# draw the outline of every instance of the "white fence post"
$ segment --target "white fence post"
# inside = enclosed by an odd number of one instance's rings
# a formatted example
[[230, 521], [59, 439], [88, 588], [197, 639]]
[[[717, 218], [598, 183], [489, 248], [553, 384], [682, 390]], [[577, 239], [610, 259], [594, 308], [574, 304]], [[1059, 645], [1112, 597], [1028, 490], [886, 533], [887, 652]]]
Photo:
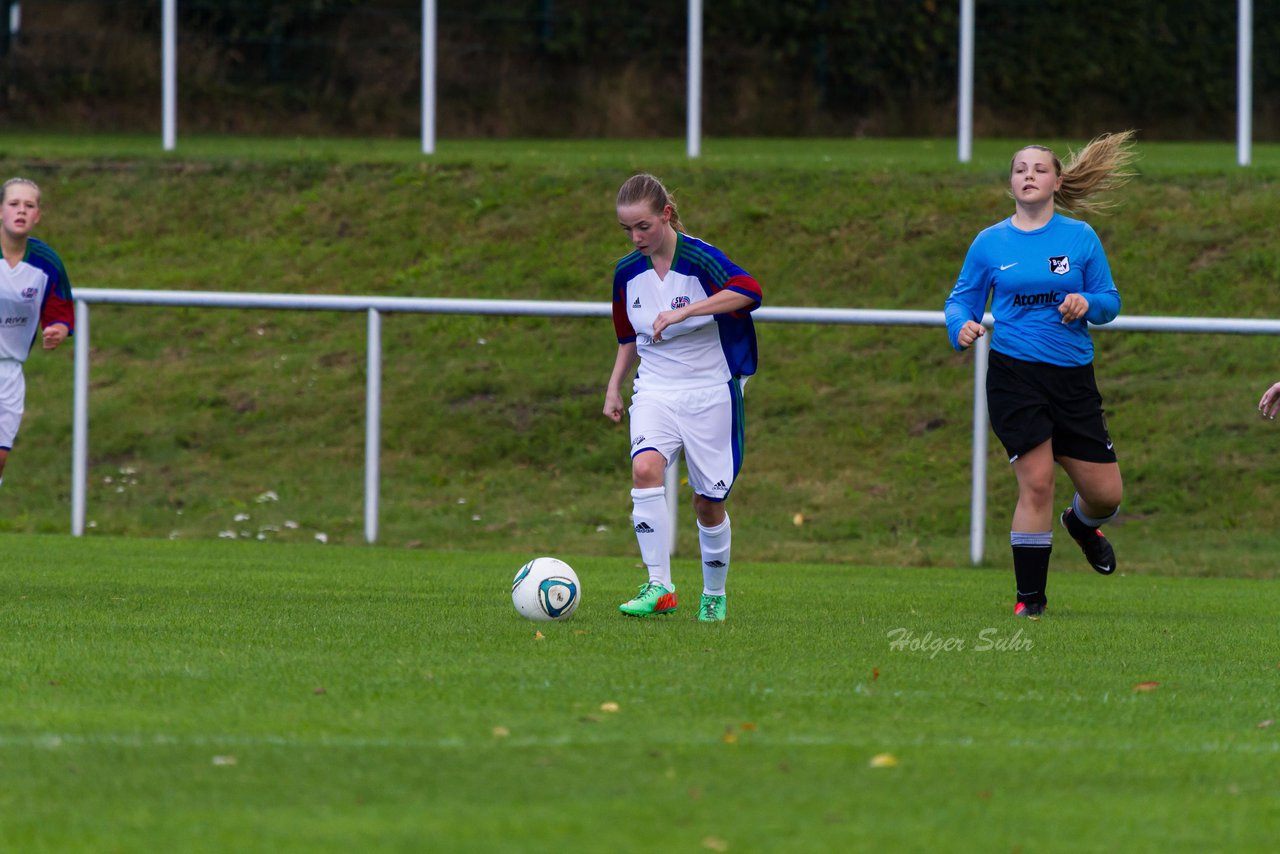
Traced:
[[368, 315], [366, 409], [365, 496], [365, 541], [371, 544], [376, 542], [378, 534], [380, 468], [380, 429], [382, 352], [381, 337], [381, 313], [375, 308], [369, 308]]
[[82, 299], [76, 299], [74, 309], [75, 328], [73, 337], [74, 345], [72, 469], [71, 500], [71, 527], [73, 536], [82, 536], [85, 528], [88, 439], [88, 410], [90, 351], [90, 316], [88, 304]]
[[970, 163], [972, 151], [973, 117], [974, 41], [975, 17], [975, 0], [960, 0], [958, 92], [957, 109], [958, 161], [962, 163]]
[[1252, 0], [1239, 0], [1238, 4], [1237, 97], [1237, 136], [1238, 166], [1248, 166], [1251, 162], [1252, 120], [1252, 64], [1253, 18]]
[[176, 148], [177, 59], [177, 20], [176, 0], [162, 0], [162, 142], [164, 151], [172, 151]]
[[421, 145], [423, 154], [431, 154], [435, 153], [436, 137], [435, 125], [437, 108], [436, 104], [437, 26], [436, 0], [423, 0], [422, 6], [421, 83]]
[[687, 75], [687, 157], [696, 159], [700, 154], [701, 128], [702, 53], [703, 49], [703, 7], [702, 0], [688, 0], [688, 22], [687, 45], [688, 62]]
[[985, 391], [985, 380], [989, 358], [990, 344], [990, 333], [977, 338], [973, 346], [974, 369], [971, 508], [970, 541], [970, 560], [973, 565], [983, 562], [985, 549], [985, 527], [987, 478], [988, 418]]
[[670, 522], [669, 527], [669, 547], [671, 556], [676, 555], [678, 540], [678, 513], [680, 480], [679, 476], [681, 453], [677, 450], [668, 464], [664, 472], [665, 499]]

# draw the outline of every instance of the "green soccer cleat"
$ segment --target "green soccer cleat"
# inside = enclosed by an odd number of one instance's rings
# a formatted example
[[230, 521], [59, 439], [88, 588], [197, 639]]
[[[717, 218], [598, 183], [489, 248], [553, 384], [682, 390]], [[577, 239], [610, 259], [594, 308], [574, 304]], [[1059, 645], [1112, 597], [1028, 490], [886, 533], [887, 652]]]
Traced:
[[726, 616], [726, 595], [714, 595], [702, 594], [698, 614], [698, 620], [704, 622], [717, 622], [724, 621]]
[[620, 612], [627, 616], [644, 617], [661, 615], [671, 613], [677, 609], [678, 605], [674, 587], [669, 590], [660, 583], [651, 581], [640, 586], [637, 596], [619, 606]]

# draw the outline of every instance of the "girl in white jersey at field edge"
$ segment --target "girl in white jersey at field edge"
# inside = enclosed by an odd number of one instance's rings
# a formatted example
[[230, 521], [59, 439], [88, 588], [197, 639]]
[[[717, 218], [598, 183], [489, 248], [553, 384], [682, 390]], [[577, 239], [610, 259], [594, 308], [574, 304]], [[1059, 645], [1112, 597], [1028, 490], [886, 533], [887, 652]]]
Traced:
[[619, 347], [605, 395], [604, 415], [619, 423], [624, 413], [622, 383], [638, 365], [629, 412], [632, 468], [633, 525], [648, 575], [635, 597], [619, 606], [624, 615], [643, 617], [673, 613], [678, 605], [670, 564], [670, 527], [663, 480], [668, 463], [683, 448], [696, 512], [703, 571], [703, 589], [697, 616], [702, 622], [724, 621], [732, 534], [725, 504], [741, 466], [744, 452], [743, 383], [756, 370], [757, 346], [750, 312], [762, 302], [759, 283], [717, 248], [685, 233], [674, 201], [658, 178], [639, 173], [621, 186], [616, 201], [618, 221], [636, 249], [617, 263], [613, 283], [613, 319]]
[[1074, 212], [1097, 212], [1105, 206], [1090, 199], [1098, 192], [1119, 187], [1130, 178], [1132, 131], [1096, 137], [1064, 167], [1051, 150], [1034, 144], [1015, 152], [1010, 167], [1010, 191], [1016, 204], [1013, 216], [982, 231], [973, 242], [944, 309], [951, 345], [962, 351], [986, 332], [981, 321], [989, 296], [994, 323], [986, 387], [991, 426], [1008, 453], [1018, 484], [1018, 499], [1010, 529], [1017, 594], [1014, 615], [1037, 619], [1044, 612], [1052, 539], [1055, 462], [1063, 468], [1076, 490], [1071, 503], [1058, 518], [1096, 571], [1107, 576], [1117, 569], [1114, 549], [1098, 528], [1116, 517], [1124, 488], [1093, 372], [1093, 347], [1087, 325], [1111, 322], [1120, 312], [1121, 301], [1100, 241], [1090, 225], [1055, 212], [1055, 205]]
[[45, 350], [55, 349], [72, 331], [74, 315], [69, 278], [58, 255], [45, 243], [30, 235], [40, 219], [41, 192], [34, 182], [20, 177], [5, 182], [0, 192], [0, 245], [4, 261], [0, 275], [0, 478], [4, 469], [24, 412], [25, 380], [22, 367], [38, 335]]

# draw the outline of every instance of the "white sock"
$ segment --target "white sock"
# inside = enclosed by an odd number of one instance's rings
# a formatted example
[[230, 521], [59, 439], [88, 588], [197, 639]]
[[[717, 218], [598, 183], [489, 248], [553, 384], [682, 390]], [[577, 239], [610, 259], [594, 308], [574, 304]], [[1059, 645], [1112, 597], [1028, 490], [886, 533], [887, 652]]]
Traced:
[[704, 595], [725, 595], [725, 587], [730, 560], [731, 542], [731, 525], [727, 513], [721, 524], [713, 528], [706, 528], [699, 522], [698, 527], [704, 579]]
[[1100, 518], [1089, 517], [1082, 512], [1080, 504], [1080, 497], [1077, 491], [1073, 496], [1072, 503], [1072, 508], [1077, 519], [1084, 524], [1090, 527], [1097, 528], [1115, 519], [1119, 511], [1119, 506], [1107, 516]]
[[670, 525], [664, 486], [632, 490], [633, 506], [632, 519], [642, 559], [648, 569], [649, 580], [661, 583], [669, 590], [673, 590], [670, 562]]

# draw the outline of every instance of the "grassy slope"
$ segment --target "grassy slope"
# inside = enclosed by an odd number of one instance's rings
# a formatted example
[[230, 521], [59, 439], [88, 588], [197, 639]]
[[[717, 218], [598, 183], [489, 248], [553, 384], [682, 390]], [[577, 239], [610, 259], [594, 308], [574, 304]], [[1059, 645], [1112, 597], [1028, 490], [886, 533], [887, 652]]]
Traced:
[[[700, 161], [687, 163], [679, 143], [447, 143], [426, 160], [409, 143], [184, 140], [179, 155], [160, 155], [153, 138], [38, 139], [0, 137], [0, 172], [32, 175], [47, 187], [42, 235], [62, 253], [78, 286], [587, 300], [605, 301], [612, 261], [628, 249], [612, 218], [612, 196], [622, 177], [641, 168], [657, 171], [677, 193], [690, 230], [722, 246], [763, 281], [769, 305], [939, 309], [975, 231], [1009, 212], [1001, 175], [1013, 143], [981, 143], [973, 165], [958, 167], [949, 141], [708, 141]], [[364, 318], [356, 315], [95, 307], [93, 313], [90, 518], [97, 532], [206, 538], [217, 533], [358, 543], [362, 538]], [[624, 434], [597, 414], [615, 345], [607, 321], [403, 316], [385, 320], [383, 543], [630, 555]], [[760, 331], [764, 367], [749, 391], [748, 461], [732, 504], [740, 558], [955, 565], [967, 561], [971, 361], [949, 349], [940, 331], [764, 325]], [[1279, 376], [1276, 341], [1241, 337], [1098, 333], [1098, 372], [1130, 491], [1115, 537], [1129, 572], [1273, 574], [1274, 514], [1280, 502], [1274, 427], [1255, 417], [1256, 397]], [[1143, 145], [1145, 176], [1123, 194], [1120, 213], [1096, 220], [1130, 314], [1280, 317], [1280, 255], [1269, 235], [1280, 213], [1280, 148], [1258, 147], [1251, 170], [1237, 169], [1231, 146]], [[4, 530], [66, 531], [69, 512], [70, 350], [29, 360], [28, 416], [0, 493]], [[1013, 479], [992, 447], [987, 554], [1003, 566]], [[269, 489], [280, 502], [255, 503]]]

